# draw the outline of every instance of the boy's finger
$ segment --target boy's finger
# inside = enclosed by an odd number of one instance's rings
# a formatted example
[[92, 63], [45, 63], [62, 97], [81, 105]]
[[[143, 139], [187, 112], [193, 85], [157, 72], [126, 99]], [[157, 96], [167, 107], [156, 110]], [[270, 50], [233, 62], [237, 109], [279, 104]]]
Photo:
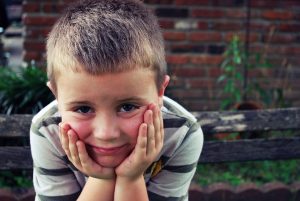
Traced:
[[86, 150], [85, 144], [83, 142], [79, 141], [77, 141], [76, 144], [77, 146], [79, 159], [81, 163], [82, 168], [89, 171], [90, 167], [93, 165], [94, 161], [91, 159]]
[[66, 153], [67, 156], [70, 157], [69, 142], [67, 134], [67, 132], [61, 125], [59, 128], [60, 135], [60, 139], [62, 146], [62, 147]]
[[75, 164], [73, 165], [81, 166], [80, 163], [80, 161], [78, 153], [77, 145], [76, 144], [77, 140], [78, 140], [76, 135], [72, 129], [67, 132], [69, 139], [69, 146], [72, 162]]
[[146, 157], [147, 141], [147, 135], [148, 125], [146, 123], [142, 123], [139, 128], [139, 131], [137, 141], [135, 148], [135, 153], [138, 159], [141, 159]]
[[161, 121], [159, 108], [156, 106], [155, 105], [153, 118], [155, 133], [155, 145], [156, 147], [159, 142], [160, 144], [161, 138]]
[[162, 114], [161, 110], [159, 110], [158, 113], [160, 121], [160, 131], [161, 143], [165, 142], [164, 141], [164, 126]]
[[153, 111], [149, 111], [147, 115], [148, 115], [147, 120], [148, 118], [147, 126], [148, 124], [147, 129], [147, 145], [146, 154], [149, 155], [155, 151], [156, 136], [155, 129], [153, 123]]

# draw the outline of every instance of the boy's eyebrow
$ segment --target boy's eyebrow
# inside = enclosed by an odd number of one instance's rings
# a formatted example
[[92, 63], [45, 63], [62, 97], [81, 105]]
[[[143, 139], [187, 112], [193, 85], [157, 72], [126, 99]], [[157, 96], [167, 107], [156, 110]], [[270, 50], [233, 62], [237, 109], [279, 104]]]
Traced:
[[131, 97], [127, 97], [123, 99], [118, 99], [115, 101], [121, 103], [128, 102], [146, 102], [146, 99], [145, 99], [141, 97], [138, 97], [135, 96]]
[[65, 104], [70, 106], [77, 105], [95, 105], [89, 101], [69, 101], [71, 102], [66, 102]]

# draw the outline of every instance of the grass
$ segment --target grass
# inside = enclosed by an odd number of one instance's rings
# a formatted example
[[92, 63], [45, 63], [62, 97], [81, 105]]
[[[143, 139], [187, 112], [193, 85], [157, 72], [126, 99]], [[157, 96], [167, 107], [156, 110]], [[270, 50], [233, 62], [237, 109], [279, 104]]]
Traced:
[[0, 188], [29, 188], [33, 186], [32, 179], [32, 171], [13, 171], [8, 170], [4, 171], [0, 171]]
[[299, 159], [295, 160], [266, 161], [241, 162], [213, 164], [202, 164], [198, 165], [194, 180], [202, 186], [206, 186], [218, 182], [226, 182], [234, 186], [242, 184], [251, 182], [257, 184], [258, 186], [263, 184], [269, 182], [279, 181], [286, 184], [290, 184], [296, 181], [300, 181], [300, 160]]

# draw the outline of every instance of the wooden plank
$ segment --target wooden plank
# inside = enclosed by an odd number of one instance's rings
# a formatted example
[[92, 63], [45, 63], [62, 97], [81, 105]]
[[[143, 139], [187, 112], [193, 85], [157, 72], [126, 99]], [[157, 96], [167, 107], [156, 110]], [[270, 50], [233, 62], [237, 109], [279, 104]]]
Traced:
[[0, 137], [24, 137], [29, 136], [29, 132], [32, 116], [33, 118], [33, 115], [21, 114], [17, 114], [13, 115], [0, 115]]
[[289, 159], [300, 158], [300, 137], [292, 137], [290, 138], [262, 139], [248, 140], [222, 141], [209, 141], [205, 142], [202, 153], [199, 159], [199, 163], [215, 163], [226, 162], [243, 161], [266, 160], [278, 160]]
[[17, 169], [32, 169], [33, 165], [32, 159], [29, 146], [23, 147], [16, 147], [9, 146], [5, 147], [0, 147], [0, 170]]
[[[300, 137], [292, 137], [294, 138], [266, 139], [247, 140], [227, 141], [209, 141], [205, 142], [202, 153], [199, 159], [199, 163], [217, 163], [226, 162], [243, 161], [266, 160], [280, 160], [289, 159], [300, 158]], [[30, 152], [30, 148], [28, 147], [0, 147], [0, 170], [15, 169], [32, 169], [32, 160]]]
[[[231, 111], [211, 112], [213, 111], [205, 112], [193, 112], [202, 128], [204, 132], [204, 134], [208, 134], [224, 132], [232, 132], [255, 131], [284, 130], [293, 129], [300, 129], [300, 108], [288, 108], [284, 109], [273, 109], [263, 110], [241, 111]], [[33, 116], [31, 115], [0, 115], [0, 137], [9, 137], [28, 136], [31, 120]]]
[[196, 117], [203, 130], [204, 134], [225, 133], [235, 132], [254, 131], [259, 131], [282, 130], [300, 130], [300, 108], [286, 108], [284, 109], [274, 109], [262, 110], [240, 111], [233, 111], [211, 112], [195, 112], [193, 113]]

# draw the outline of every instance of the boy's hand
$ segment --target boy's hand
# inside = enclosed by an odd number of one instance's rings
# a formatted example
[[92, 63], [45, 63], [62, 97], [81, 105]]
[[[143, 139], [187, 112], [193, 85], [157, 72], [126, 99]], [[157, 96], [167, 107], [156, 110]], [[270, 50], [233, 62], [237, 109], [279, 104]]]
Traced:
[[111, 179], [115, 178], [115, 174], [114, 169], [110, 168], [105, 168], [101, 166], [92, 159], [88, 154], [86, 150], [85, 145], [82, 141], [78, 139], [77, 135], [73, 129], [67, 124], [63, 123], [60, 123], [59, 128], [61, 144], [69, 159], [77, 169], [86, 175], [100, 179]]
[[116, 169], [116, 173], [118, 178], [122, 177], [128, 180], [134, 180], [139, 178], [153, 161], [154, 161], [160, 152], [163, 146], [164, 134], [162, 115], [157, 105], [151, 104], [144, 114], [144, 123], [140, 124], [137, 140], [136, 146], [132, 152]]

